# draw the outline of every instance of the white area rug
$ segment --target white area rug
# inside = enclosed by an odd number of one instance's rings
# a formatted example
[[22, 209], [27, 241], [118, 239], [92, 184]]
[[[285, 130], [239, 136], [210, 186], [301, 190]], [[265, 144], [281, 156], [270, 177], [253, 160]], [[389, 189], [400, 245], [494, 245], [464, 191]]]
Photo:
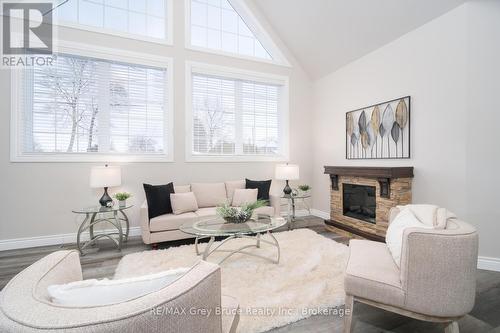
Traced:
[[[274, 264], [259, 258], [238, 254], [234, 255], [221, 264], [222, 278], [222, 294], [233, 296], [238, 300], [242, 311], [238, 328], [238, 332], [261, 332], [288, 324], [310, 316], [312, 310], [344, 305], [344, 296], [343, 275], [348, 255], [348, 247], [324, 237], [309, 229], [298, 229], [274, 234], [281, 247], [281, 258], [279, 264]], [[194, 244], [161, 250], [141, 252], [127, 255], [120, 262], [115, 273], [115, 278], [129, 277], [162, 271], [174, 268], [190, 266], [199, 260], [194, 251]], [[275, 248], [262, 242], [261, 249], [255, 249], [260, 255], [275, 256]], [[225, 244], [223, 248], [236, 248], [250, 241], [246, 239], [237, 239]], [[208, 261], [214, 262], [225, 254], [216, 253], [208, 257]], [[248, 315], [254, 311], [262, 313]], [[201, 244], [202, 250], [206, 244]]]

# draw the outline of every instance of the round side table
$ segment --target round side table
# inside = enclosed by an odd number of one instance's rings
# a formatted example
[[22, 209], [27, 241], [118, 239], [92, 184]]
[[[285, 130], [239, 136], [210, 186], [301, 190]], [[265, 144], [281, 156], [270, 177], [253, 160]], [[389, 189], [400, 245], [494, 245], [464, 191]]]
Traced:
[[300, 194], [298, 195], [282, 195], [281, 197], [282, 199], [286, 199], [288, 202], [287, 220], [288, 222], [288, 229], [291, 230], [293, 226], [291, 225], [297, 220], [296, 213], [296, 202], [297, 200], [301, 200], [304, 206], [310, 214], [310, 208], [305, 199], [311, 198], [311, 194]]
[[[109, 207], [95, 206], [72, 210], [73, 213], [78, 214], [85, 214], [85, 218], [80, 225], [77, 235], [77, 247], [81, 255], [85, 255], [84, 250], [86, 247], [95, 245], [97, 240], [104, 238], [108, 238], [113, 241], [119, 250], [121, 251], [122, 243], [128, 241], [129, 229], [129, 220], [124, 211], [134, 206], [132, 205], [128, 205], [124, 207], [115, 206]], [[94, 226], [105, 223], [110, 223], [116, 230], [105, 231], [94, 234]], [[88, 230], [89, 232], [89, 241], [82, 241], [82, 234]], [[125, 222], [125, 231], [122, 226], [122, 222]]]

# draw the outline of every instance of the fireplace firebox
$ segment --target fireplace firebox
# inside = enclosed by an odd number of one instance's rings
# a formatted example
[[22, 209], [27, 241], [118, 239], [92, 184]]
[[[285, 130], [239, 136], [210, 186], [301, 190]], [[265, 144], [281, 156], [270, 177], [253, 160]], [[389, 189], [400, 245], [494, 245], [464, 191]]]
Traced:
[[345, 183], [342, 185], [343, 189], [343, 215], [374, 224], [376, 223], [376, 186], [369, 186], [354, 184], [349, 184]]

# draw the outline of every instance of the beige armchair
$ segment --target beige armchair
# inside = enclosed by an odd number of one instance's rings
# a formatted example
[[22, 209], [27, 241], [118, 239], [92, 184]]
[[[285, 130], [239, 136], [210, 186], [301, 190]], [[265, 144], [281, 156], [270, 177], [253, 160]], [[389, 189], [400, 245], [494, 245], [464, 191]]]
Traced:
[[[350, 255], [346, 270], [345, 282], [346, 298], [346, 309], [351, 309], [351, 314], [345, 317], [345, 332], [351, 332], [353, 300], [406, 316], [425, 321], [446, 323], [446, 332], [455, 333], [459, 331], [457, 320], [469, 312], [473, 307], [475, 299], [478, 236], [474, 227], [457, 219], [447, 221], [446, 228], [442, 230], [409, 228], [404, 231], [401, 261], [401, 269], [396, 265], [386, 245], [382, 243], [364, 240], [350, 240]], [[398, 212], [396, 207], [390, 213], [390, 223]]]
[[[205, 262], [201, 262], [193, 267], [187, 274], [161, 290], [123, 303], [93, 307], [66, 307], [50, 303], [47, 293], [47, 286], [53, 284], [61, 284], [83, 279], [78, 251], [57, 251], [43, 258], [16, 275], [0, 293], [0, 332], [11, 333], [36, 332], [92, 333], [109, 332], [131, 333], [138, 332], [225, 332], [234, 332], [238, 323], [238, 306], [235, 300], [229, 297], [221, 296], [221, 281], [220, 268], [216, 265]], [[213, 311], [211, 315], [190, 313], [189, 309], [209, 309]], [[185, 314], [168, 312], [174, 309], [187, 309]]]

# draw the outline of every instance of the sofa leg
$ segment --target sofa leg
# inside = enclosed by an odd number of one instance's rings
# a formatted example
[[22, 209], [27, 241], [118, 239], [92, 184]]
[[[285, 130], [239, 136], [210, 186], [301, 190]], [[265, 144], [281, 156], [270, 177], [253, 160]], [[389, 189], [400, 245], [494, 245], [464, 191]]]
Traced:
[[445, 327], [445, 333], [459, 333], [459, 327], [457, 322], [455, 321], [451, 322]]
[[353, 296], [349, 295], [346, 295], [345, 300], [345, 304], [344, 325], [344, 333], [350, 333], [351, 331], [352, 320], [353, 314], [353, 306], [354, 300]]
[[158, 250], [158, 243], [152, 243], [151, 246], [152, 249], [154, 250]]

